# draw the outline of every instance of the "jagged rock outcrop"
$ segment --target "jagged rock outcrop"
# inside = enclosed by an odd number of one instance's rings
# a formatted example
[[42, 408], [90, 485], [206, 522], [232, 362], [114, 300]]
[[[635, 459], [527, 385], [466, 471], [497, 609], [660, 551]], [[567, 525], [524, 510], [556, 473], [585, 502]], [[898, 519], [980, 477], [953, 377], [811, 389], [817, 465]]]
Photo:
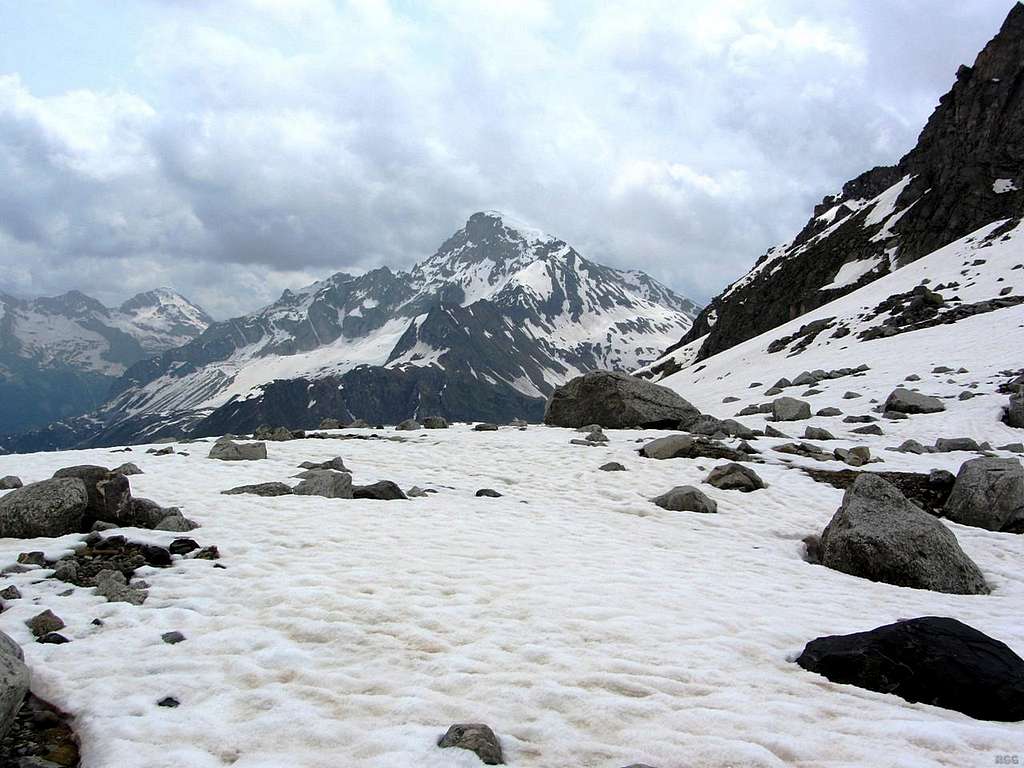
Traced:
[[[877, 167], [844, 184], [840, 193], [826, 197], [814, 210], [814, 215], [793, 241], [771, 248], [753, 268], [705, 307], [691, 328], [669, 352], [703, 337], [697, 357], [698, 361], [787, 322], [970, 233], [984, 225], [1004, 219], [1020, 220], [1024, 210], [1024, 5], [1015, 3], [998, 33], [979, 54], [973, 66], [960, 66], [951, 90], [942, 97], [920, 135], [916, 146], [893, 166]], [[670, 358], [656, 366], [661, 373], [671, 373]], [[825, 328], [808, 328], [807, 333], [821, 333]]]

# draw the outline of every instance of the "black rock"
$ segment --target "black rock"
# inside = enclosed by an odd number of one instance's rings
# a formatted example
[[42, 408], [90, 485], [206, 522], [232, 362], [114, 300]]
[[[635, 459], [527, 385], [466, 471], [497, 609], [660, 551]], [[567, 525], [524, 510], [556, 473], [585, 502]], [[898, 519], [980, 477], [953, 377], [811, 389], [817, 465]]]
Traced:
[[171, 644], [176, 644], [182, 642], [187, 638], [179, 631], [171, 631], [162, 634], [161, 637], [164, 643]]
[[199, 548], [199, 544], [190, 538], [177, 538], [172, 541], [167, 550], [173, 555], [183, 555], [193, 551]]
[[478, 497], [488, 497], [495, 498], [500, 497], [503, 495], [495, 490], [488, 488], [483, 488], [476, 491], [475, 496]]
[[1024, 660], [1006, 645], [950, 617], [921, 617], [854, 634], [822, 637], [808, 643], [797, 662], [803, 668], [823, 675], [833, 682], [853, 685], [878, 692], [894, 694], [913, 703], [923, 703], [957, 711], [977, 719], [1013, 722], [1024, 720]]
[[163, 698], [157, 702], [157, 706], [168, 708], [175, 708], [179, 706], [180, 702], [176, 698], [171, 696], [168, 696]]
[[50, 632], [37, 639], [37, 642], [43, 644], [63, 644], [71, 642], [67, 637], [56, 632]]
[[408, 498], [398, 485], [392, 481], [384, 480], [372, 484], [360, 486], [353, 486], [352, 490], [354, 499], [393, 500], [407, 499]]
[[437, 743], [440, 748], [459, 748], [468, 750], [476, 754], [485, 765], [498, 765], [503, 764], [503, 756], [500, 743], [491, 728], [484, 724], [455, 724], [450, 727]]

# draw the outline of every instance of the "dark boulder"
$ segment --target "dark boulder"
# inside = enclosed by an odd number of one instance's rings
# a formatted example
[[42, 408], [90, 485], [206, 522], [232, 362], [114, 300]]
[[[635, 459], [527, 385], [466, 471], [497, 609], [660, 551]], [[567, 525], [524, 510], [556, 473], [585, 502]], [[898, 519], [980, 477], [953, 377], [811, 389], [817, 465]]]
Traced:
[[255, 495], [263, 497], [274, 497], [293, 494], [293, 488], [282, 482], [265, 482], [262, 483], [239, 486], [226, 490], [220, 492], [225, 495], [238, 495], [242, 494]]
[[738, 490], [742, 492], [750, 492], [765, 488], [763, 480], [750, 468], [738, 463], [729, 463], [713, 468], [706, 478], [704, 482], [723, 490]]
[[500, 742], [490, 727], [484, 724], [472, 723], [451, 725], [445, 734], [440, 737], [437, 743], [440, 748], [461, 748], [472, 752], [477, 755], [485, 765], [498, 765], [503, 764], [503, 756]]
[[396, 483], [387, 480], [383, 480], [372, 484], [357, 486], [352, 487], [353, 499], [392, 500], [408, 499], [406, 495]]
[[822, 675], [835, 683], [854, 685], [868, 690], [896, 695], [912, 703], [922, 703], [957, 711], [977, 719], [1010, 722], [1024, 721], [1024, 660], [1006, 645], [955, 619], [943, 617], [921, 617], [883, 626], [866, 632], [817, 638], [808, 643], [796, 661], [803, 668]]
[[956, 522], [995, 531], [1024, 533], [1024, 468], [1016, 458], [978, 458], [964, 462], [959, 471], [944, 510], [946, 517]]
[[940, 412], [945, 410], [945, 405], [937, 398], [899, 387], [892, 391], [885, 402], [883, 410], [909, 414], [923, 414]]
[[555, 389], [547, 405], [544, 418], [546, 424], [564, 427], [576, 427], [595, 423], [607, 428], [619, 429], [636, 427], [651, 428], [686, 428], [702, 414], [673, 390], [621, 372], [603, 371], [591, 371]]
[[656, 505], [670, 511], [690, 511], [700, 513], [717, 513], [717, 503], [708, 497], [700, 490], [692, 486], [678, 486], [651, 500]]

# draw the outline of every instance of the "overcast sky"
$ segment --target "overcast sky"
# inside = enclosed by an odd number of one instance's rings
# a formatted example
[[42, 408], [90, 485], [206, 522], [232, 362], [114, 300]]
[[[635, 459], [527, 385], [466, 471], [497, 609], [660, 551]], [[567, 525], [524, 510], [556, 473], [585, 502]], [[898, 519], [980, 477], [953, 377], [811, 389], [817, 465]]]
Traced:
[[110, 304], [155, 286], [172, 286], [220, 318], [253, 310], [293, 288], [337, 271], [407, 267], [430, 254], [477, 209], [501, 209], [566, 240], [594, 261], [646, 271], [686, 295], [703, 302], [745, 271], [769, 246], [793, 236], [822, 197], [873, 165], [894, 163], [909, 148], [960, 64], [971, 62], [1013, 5], [1009, 0], [685, 0], [442, 2], [289, 0], [0, 0], [0, 290], [31, 297], [77, 288]]

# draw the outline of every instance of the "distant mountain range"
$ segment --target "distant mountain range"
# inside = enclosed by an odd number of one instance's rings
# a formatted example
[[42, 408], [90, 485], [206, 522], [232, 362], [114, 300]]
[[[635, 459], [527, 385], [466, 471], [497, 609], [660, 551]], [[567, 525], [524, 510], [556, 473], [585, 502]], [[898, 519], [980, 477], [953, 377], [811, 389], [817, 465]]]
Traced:
[[631, 370], [654, 360], [672, 342], [687, 331], [700, 308], [641, 272], [617, 270], [588, 261], [564, 241], [521, 224], [497, 212], [477, 212], [431, 256], [406, 273], [382, 268], [357, 276], [341, 272], [298, 291], [285, 291], [278, 301], [253, 314], [211, 324], [198, 335], [130, 366], [111, 388], [111, 397], [87, 417], [66, 422], [13, 441], [20, 448], [116, 443], [167, 435], [249, 431], [262, 423], [310, 428], [326, 417], [393, 423], [412, 416], [439, 415], [454, 419], [540, 418], [545, 399], [555, 386], [584, 371], [596, 368]]
[[809, 222], [791, 241], [769, 249], [747, 274], [735, 281], [705, 307], [690, 330], [670, 349], [661, 374], [676, 370], [683, 362], [702, 360], [826, 304], [993, 222], [1021, 220], [1024, 210], [1024, 5], [1015, 3], [998, 34], [982, 49], [973, 66], [960, 66], [952, 89], [943, 96], [921, 133], [916, 146], [894, 166], [877, 167], [846, 183], [839, 193], [826, 197], [815, 209]]
[[147, 357], [185, 343], [201, 334], [213, 321], [202, 309], [173, 291], [163, 288], [136, 295], [117, 308], [110, 308], [75, 290], [59, 296], [23, 300], [0, 292], [0, 432], [38, 427], [65, 416], [76, 415], [98, 406], [107, 400], [112, 382], [134, 364]]

